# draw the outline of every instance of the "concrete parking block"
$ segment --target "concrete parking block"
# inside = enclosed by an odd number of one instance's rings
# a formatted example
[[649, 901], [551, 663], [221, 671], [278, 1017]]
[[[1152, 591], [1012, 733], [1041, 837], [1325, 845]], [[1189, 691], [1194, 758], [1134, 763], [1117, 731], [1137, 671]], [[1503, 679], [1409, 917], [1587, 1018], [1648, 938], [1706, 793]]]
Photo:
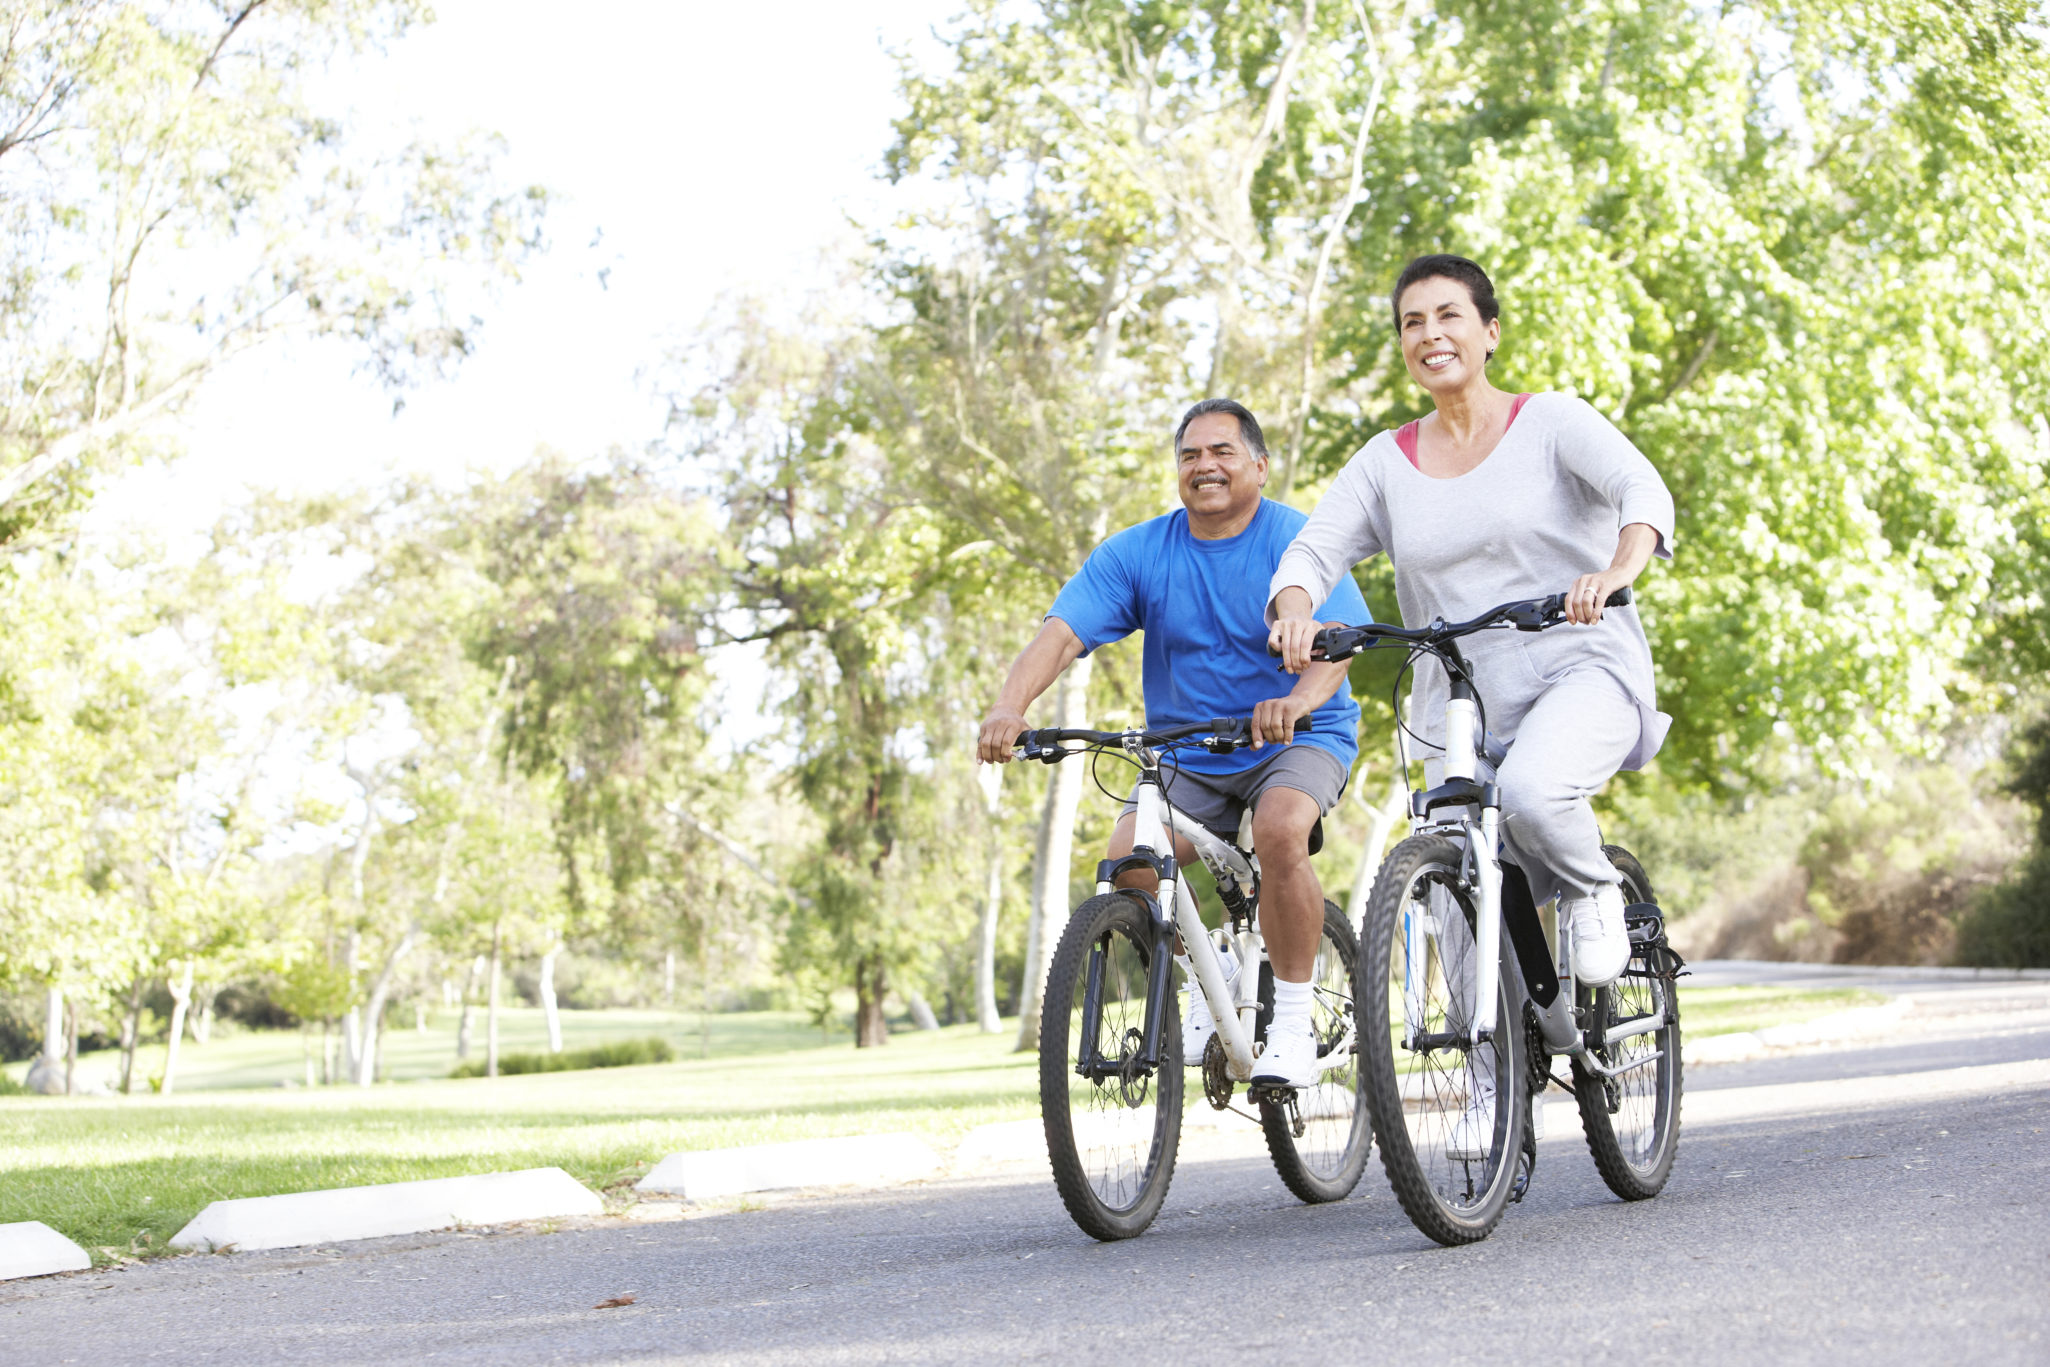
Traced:
[[674, 1195], [700, 1200], [761, 1191], [824, 1186], [880, 1186], [937, 1176], [943, 1167], [939, 1155], [923, 1141], [907, 1133], [888, 1133], [672, 1154], [656, 1165], [636, 1186], [642, 1193]]
[[79, 1245], [41, 1222], [0, 1223], [0, 1281], [90, 1269], [90, 1257]]
[[558, 1167], [547, 1167], [520, 1171], [219, 1201], [210, 1204], [170, 1241], [172, 1248], [253, 1251], [423, 1232], [460, 1226], [491, 1225], [603, 1213], [602, 1199]]

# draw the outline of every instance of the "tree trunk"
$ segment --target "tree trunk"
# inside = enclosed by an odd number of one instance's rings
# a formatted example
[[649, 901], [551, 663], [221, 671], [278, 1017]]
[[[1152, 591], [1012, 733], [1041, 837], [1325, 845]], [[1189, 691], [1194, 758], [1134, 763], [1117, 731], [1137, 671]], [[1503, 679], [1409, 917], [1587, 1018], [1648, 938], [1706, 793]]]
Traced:
[[167, 1052], [159, 1095], [168, 1096], [173, 1095], [180, 1042], [193, 994], [194, 967], [188, 959], [180, 976], [167, 979], [167, 984], [173, 1003], [167, 1038]]
[[940, 1027], [939, 1022], [929, 1002], [917, 991], [906, 991], [905, 997], [908, 1010], [916, 1027], [923, 1031], [937, 1031]]
[[144, 979], [139, 975], [132, 980], [122, 1032], [122, 1062], [120, 1090], [124, 1095], [132, 1094], [133, 1068], [139, 1037], [140, 1016], [142, 1011]]
[[977, 776], [984, 795], [988, 825], [987, 874], [979, 928], [976, 988], [978, 1023], [981, 1033], [998, 1034], [1002, 1029], [995, 992], [995, 955], [1003, 879], [1003, 854], [999, 823], [1001, 782], [1006, 765], [990, 764], [981, 766]]
[[[1035, 856], [1033, 904], [1026, 937], [1025, 960], [1020, 989], [1020, 1026], [1017, 1051], [1037, 1051], [1039, 1041], [1040, 1011], [1046, 973], [1069, 913], [1069, 877], [1073, 851], [1073, 825], [1087, 776], [1086, 765], [1076, 760], [1052, 766]], [[1088, 721], [1088, 687], [1094, 659], [1086, 656], [1075, 661], [1062, 676], [1057, 696], [1055, 728], [1082, 728]]]
[[461, 995], [461, 1013], [457, 1038], [456, 1052], [458, 1061], [468, 1060], [470, 1053], [476, 984], [484, 972], [486, 960], [484, 955], [478, 954], [473, 959], [467, 972]]
[[310, 1022], [303, 1022], [301, 1028], [305, 1086], [310, 1090], [317, 1084], [317, 1076], [313, 1053], [312, 1027]]
[[[358, 1070], [360, 1047], [360, 1009], [352, 1004], [343, 1018], [342, 1041], [343, 1056], [341, 1073], [345, 1076], [353, 1078]], [[360, 929], [351, 927], [346, 941], [344, 956], [344, 967], [353, 988], [359, 966], [360, 946]]]
[[549, 949], [541, 958], [538, 986], [538, 994], [543, 1008], [550, 1053], [562, 1053], [561, 1024], [554, 982], [555, 963], [564, 946], [557, 944]]
[[1370, 811], [1370, 824], [1355, 876], [1347, 910], [1348, 919], [1357, 933], [1363, 925], [1365, 909], [1390, 831], [1395, 823], [1407, 809], [1408, 790], [1402, 774], [1398, 772], [1392, 776], [1383, 801]]
[[428, 1013], [424, 999], [416, 999], [414, 1007], [415, 1019], [415, 1030], [417, 1035], [425, 1035], [428, 1031]]
[[387, 957], [373, 985], [364, 1013], [362, 1047], [356, 1066], [355, 1080], [359, 1086], [371, 1086], [374, 1082], [384, 1013], [395, 972], [417, 943], [419, 928], [417, 924], [408, 927]]
[[881, 963], [865, 960], [856, 964], [855, 983], [857, 991], [856, 1048], [880, 1047], [889, 1041], [884, 1009], [884, 998], [887, 988], [887, 974]]
[[63, 1059], [65, 1053], [64, 1044], [66, 1015], [64, 994], [59, 987], [53, 985], [48, 988], [46, 1019], [46, 1029], [43, 1044], [43, 1056], [53, 1067]]
[[76, 1078], [78, 1055], [79, 1018], [78, 1003], [74, 999], [65, 1002], [65, 1029], [66, 1041], [64, 1087], [64, 1094], [70, 1096], [76, 1094]]
[[192, 1042], [197, 1046], [204, 1046], [209, 1042], [219, 988], [210, 984], [202, 988], [195, 988], [194, 1009], [188, 1017], [188, 1027]]
[[486, 1077], [495, 1078], [498, 1074], [499, 1044], [499, 1011], [502, 922], [494, 922], [488, 968], [486, 1042]]

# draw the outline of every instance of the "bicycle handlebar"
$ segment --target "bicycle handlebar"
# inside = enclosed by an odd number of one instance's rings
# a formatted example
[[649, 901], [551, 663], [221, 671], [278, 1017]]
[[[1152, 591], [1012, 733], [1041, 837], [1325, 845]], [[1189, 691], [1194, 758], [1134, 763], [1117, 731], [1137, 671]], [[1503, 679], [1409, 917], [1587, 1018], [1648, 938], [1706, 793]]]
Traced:
[[[1397, 641], [1413, 645], [1433, 646], [1506, 623], [1518, 630], [1536, 632], [1564, 623], [1565, 593], [1556, 594], [1540, 599], [1511, 601], [1492, 608], [1466, 622], [1453, 624], [1438, 619], [1423, 628], [1404, 628], [1380, 623], [1322, 629], [1314, 636], [1312, 659], [1335, 662], [1344, 660], [1380, 641]], [[1633, 603], [1633, 591], [1627, 586], [1610, 594], [1604, 607], [1623, 607]], [[1269, 655], [1279, 655], [1279, 651], [1269, 642]]]
[[[1081, 742], [1083, 747], [1123, 745], [1130, 741], [1149, 749], [1203, 735], [1203, 747], [1219, 754], [1252, 745], [1250, 717], [1225, 717], [1208, 721], [1140, 731], [1103, 731], [1083, 729], [1047, 728], [1023, 732], [1015, 744], [1015, 752], [1023, 759], [1036, 759], [1051, 764], [1076, 751], [1065, 748], [1065, 742]], [[1294, 723], [1294, 734], [1300, 736], [1313, 730], [1312, 719], [1304, 716]]]

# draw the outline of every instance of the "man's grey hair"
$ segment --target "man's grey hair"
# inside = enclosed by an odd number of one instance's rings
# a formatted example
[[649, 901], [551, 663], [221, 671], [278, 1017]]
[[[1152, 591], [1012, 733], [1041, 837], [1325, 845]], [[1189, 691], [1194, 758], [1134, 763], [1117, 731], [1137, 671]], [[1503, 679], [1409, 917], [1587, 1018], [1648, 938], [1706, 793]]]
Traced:
[[1175, 432], [1173, 449], [1178, 458], [1186, 430], [1194, 420], [1202, 416], [1217, 413], [1229, 414], [1237, 420], [1242, 439], [1251, 454], [1262, 460], [1268, 459], [1268, 453], [1262, 430], [1256, 418], [1242, 403], [1228, 398], [1206, 398], [1193, 405], [1185, 414]]

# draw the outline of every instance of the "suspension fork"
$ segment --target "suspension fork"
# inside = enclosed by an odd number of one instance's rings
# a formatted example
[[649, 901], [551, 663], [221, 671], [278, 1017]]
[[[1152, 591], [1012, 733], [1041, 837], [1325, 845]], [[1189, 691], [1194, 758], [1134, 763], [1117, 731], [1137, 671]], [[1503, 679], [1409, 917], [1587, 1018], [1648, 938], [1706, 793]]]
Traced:
[[[1167, 1020], [1176, 1016], [1172, 953], [1173, 932], [1154, 897], [1136, 890], [1125, 890], [1125, 894], [1144, 904], [1152, 931], [1144, 1022], [1139, 1051], [1131, 1063], [1142, 1071], [1150, 1072], [1160, 1067], [1160, 1046]], [[1124, 1067], [1123, 1041], [1119, 1041], [1119, 1060], [1107, 1065], [1101, 1050], [1104, 980], [1110, 935], [1103, 936], [1091, 946], [1086, 968], [1081, 1027], [1081, 1045], [1077, 1055], [1076, 1072], [1095, 1081], [1117, 1073]]]

